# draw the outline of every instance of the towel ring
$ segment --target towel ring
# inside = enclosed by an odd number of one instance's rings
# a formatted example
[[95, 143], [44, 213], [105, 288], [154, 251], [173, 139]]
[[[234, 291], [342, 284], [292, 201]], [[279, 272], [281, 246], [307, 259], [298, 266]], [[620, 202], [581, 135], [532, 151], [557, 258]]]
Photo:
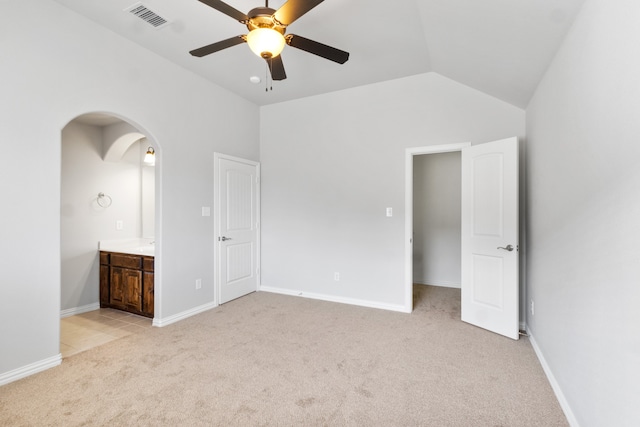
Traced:
[[112, 199], [110, 196], [106, 195], [102, 192], [98, 193], [97, 201], [98, 205], [104, 208], [105, 208], [109, 207], [112, 203]]

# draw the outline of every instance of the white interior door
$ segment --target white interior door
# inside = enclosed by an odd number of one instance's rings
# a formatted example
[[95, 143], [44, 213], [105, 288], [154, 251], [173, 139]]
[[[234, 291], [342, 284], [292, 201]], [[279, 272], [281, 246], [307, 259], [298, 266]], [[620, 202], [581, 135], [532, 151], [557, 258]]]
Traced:
[[216, 234], [217, 246], [216, 257], [218, 292], [220, 304], [224, 303], [257, 290], [259, 273], [259, 214], [259, 165], [254, 162], [217, 154], [215, 160], [217, 173], [216, 194], [216, 214], [217, 221]]
[[461, 315], [463, 321], [514, 339], [519, 337], [519, 250], [518, 215], [518, 141], [516, 137], [478, 145], [462, 149], [462, 290]]

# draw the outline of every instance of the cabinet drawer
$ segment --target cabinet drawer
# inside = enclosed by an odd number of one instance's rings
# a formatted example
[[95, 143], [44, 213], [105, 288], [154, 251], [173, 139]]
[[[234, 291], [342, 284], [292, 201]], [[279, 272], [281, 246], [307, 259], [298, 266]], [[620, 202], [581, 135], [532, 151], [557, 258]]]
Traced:
[[110, 264], [111, 266], [128, 268], [142, 270], [142, 257], [140, 256], [121, 254], [112, 253], [110, 256]]

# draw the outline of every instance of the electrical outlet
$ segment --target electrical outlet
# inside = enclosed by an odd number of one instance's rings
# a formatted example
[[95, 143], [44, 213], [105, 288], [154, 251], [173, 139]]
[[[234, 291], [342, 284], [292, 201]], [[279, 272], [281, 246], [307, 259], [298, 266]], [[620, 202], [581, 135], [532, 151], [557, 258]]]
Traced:
[[338, 272], [334, 272], [334, 281], [339, 281], [340, 279], [340, 273]]
[[530, 302], [530, 310], [532, 317], [535, 314], [534, 309], [534, 302], [532, 299]]
[[121, 220], [117, 220], [116, 223], [116, 230], [123, 230], [123, 221]]
[[202, 283], [202, 279], [196, 279], [195, 284], [195, 286], [196, 290], [201, 289]]

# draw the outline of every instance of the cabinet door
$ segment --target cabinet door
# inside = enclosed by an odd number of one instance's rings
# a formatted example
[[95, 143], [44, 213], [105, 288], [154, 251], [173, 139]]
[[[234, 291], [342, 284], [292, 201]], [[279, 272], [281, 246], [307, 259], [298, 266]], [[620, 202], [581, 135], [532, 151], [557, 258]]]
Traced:
[[148, 316], [153, 317], [154, 313], [154, 272], [144, 272], [143, 275], [143, 313]]
[[123, 269], [125, 282], [124, 296], [127, 309], [139, 312], [142, 310], [142, 271], [127, 269]]
[[121, 308], [125, 308], [124, 301], [124, 289], [123, 268], [115, 267], [111, 267], [110, 272], [110, 304], [117, 307]]
[[111, 291], [110, 300], [112, 305], [120, 307], [124, 309], [140, 312], [142, 308], [142, 271], [118, 267], [111, 267]]

